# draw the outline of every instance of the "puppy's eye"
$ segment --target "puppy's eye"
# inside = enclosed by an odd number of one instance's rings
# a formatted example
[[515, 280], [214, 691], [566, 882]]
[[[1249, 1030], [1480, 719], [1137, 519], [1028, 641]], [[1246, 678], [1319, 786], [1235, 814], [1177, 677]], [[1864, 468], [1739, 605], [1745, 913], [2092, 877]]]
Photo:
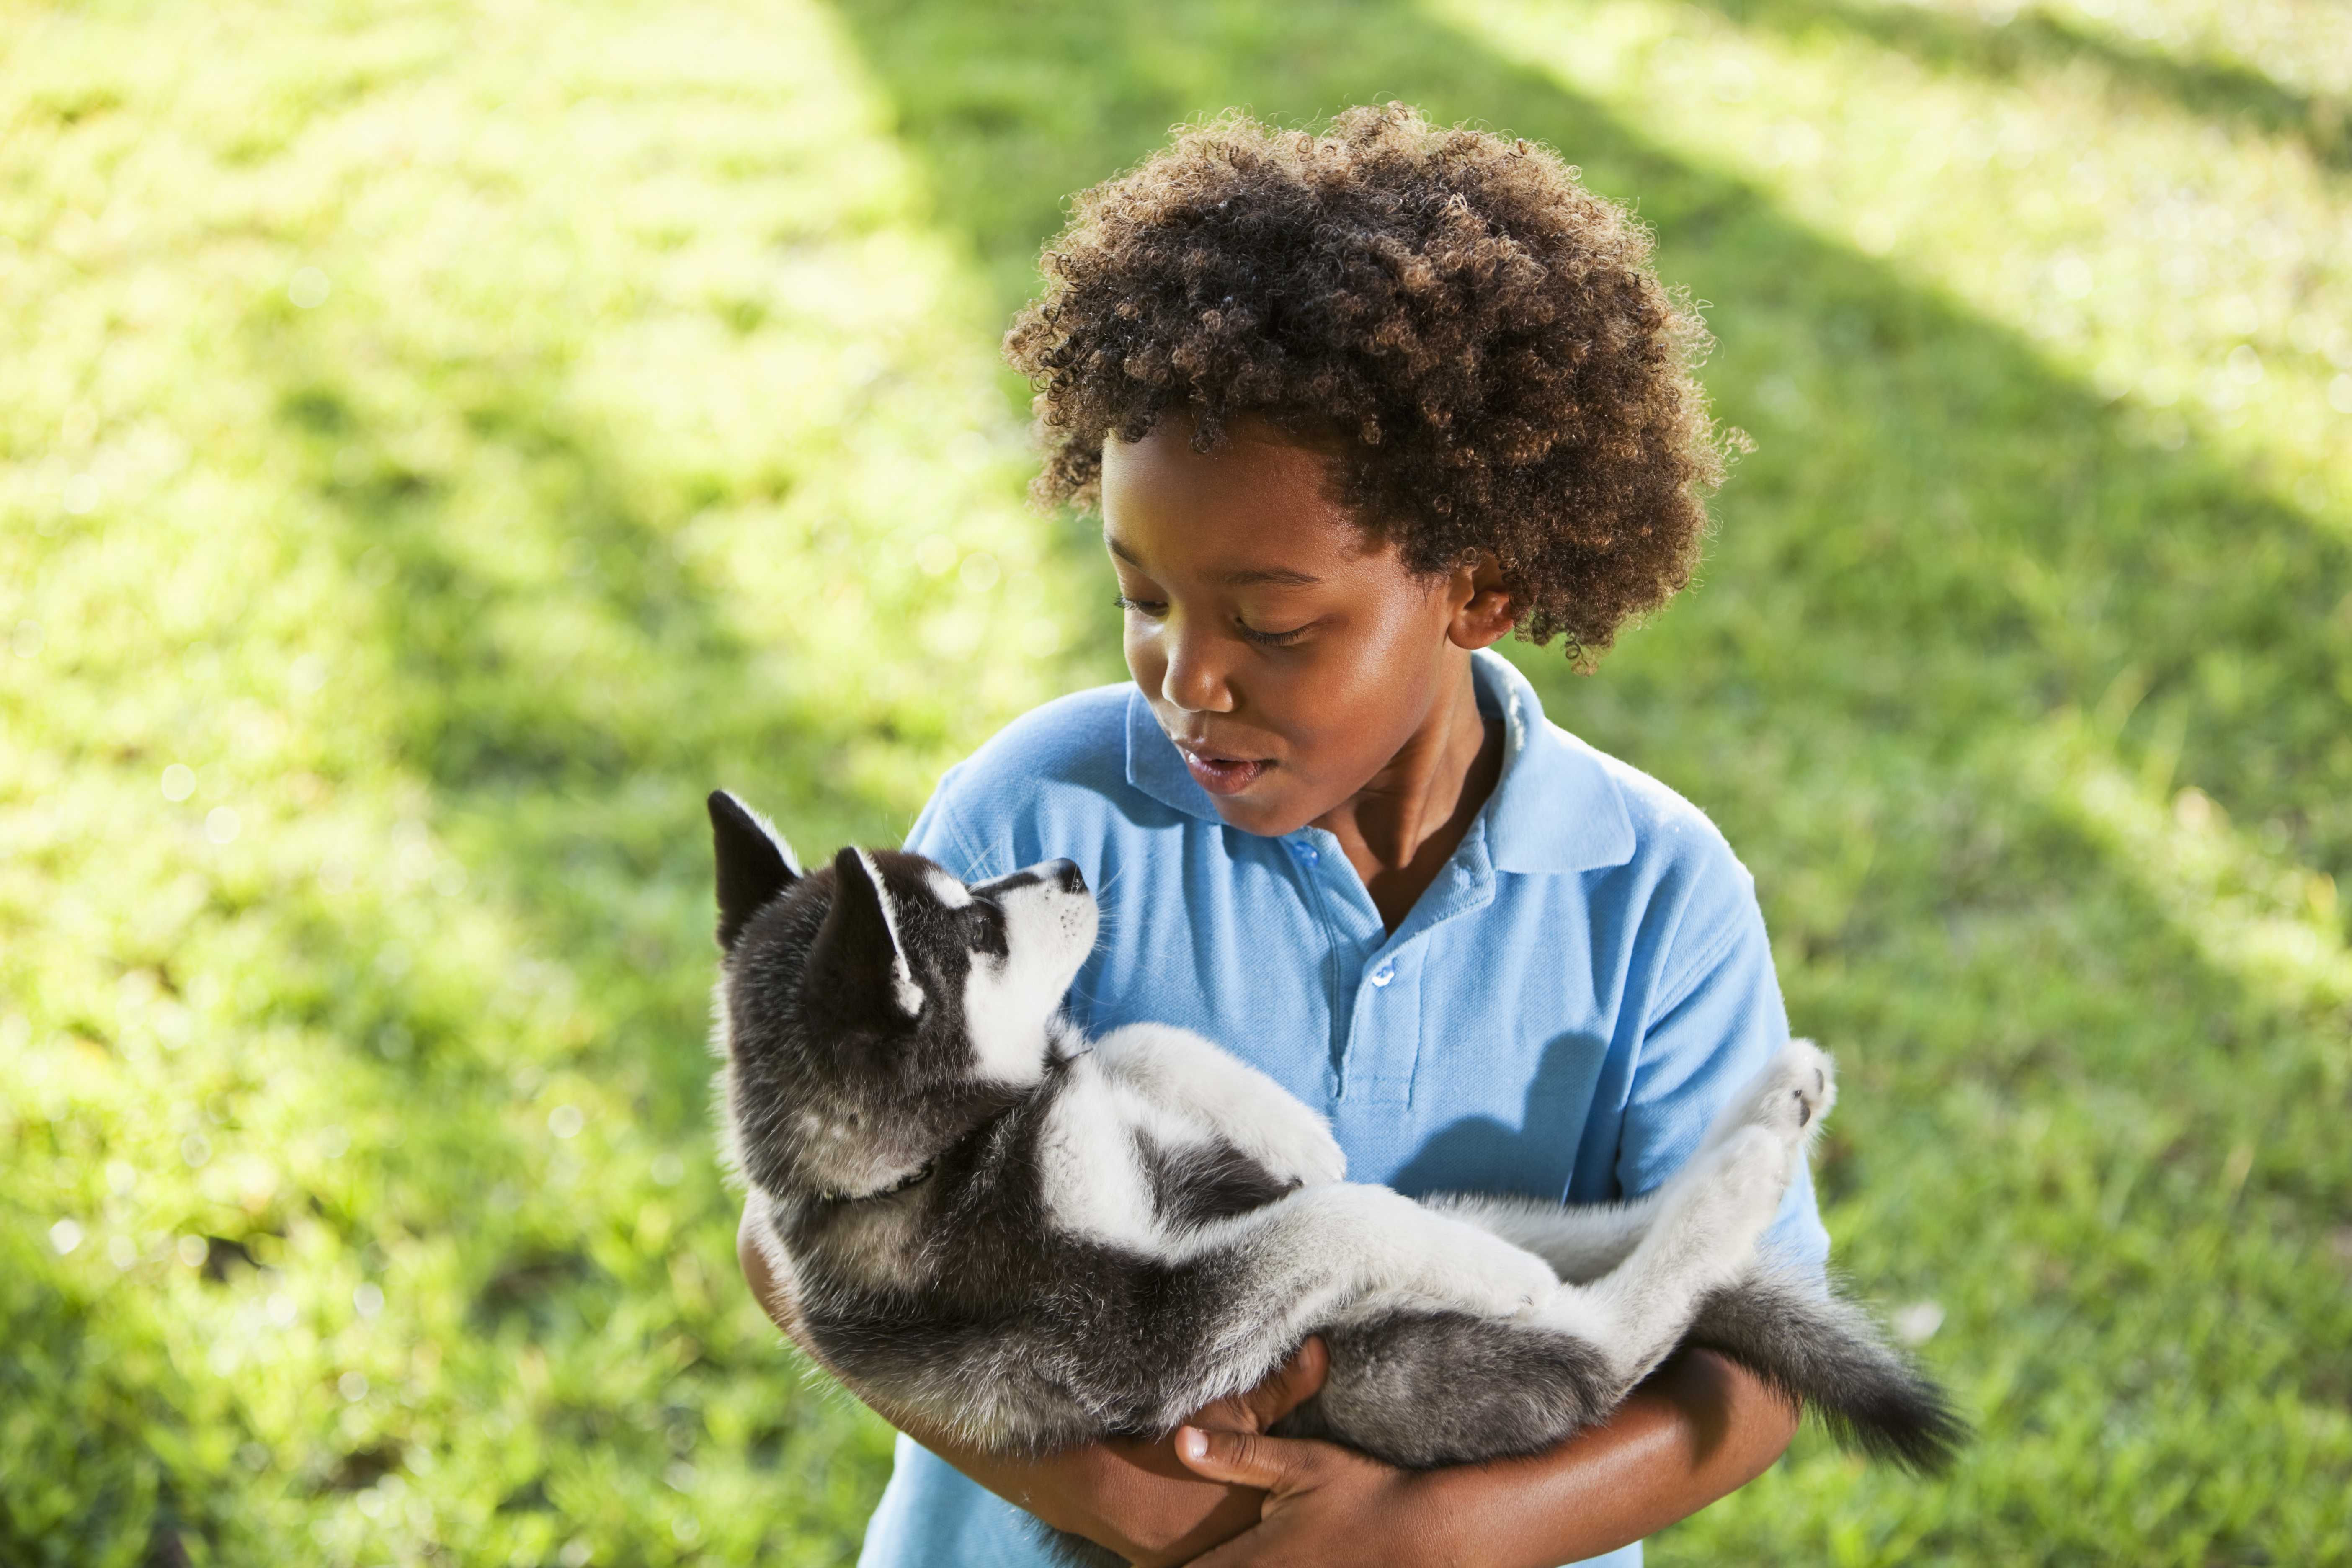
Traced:
[[976, 898], [965, 913], [972, 927], [971, 942], [974, 950], [1000, 959], [1010, 954], [1005, 916], [1002, 908], [994, 900], [982, 896]]

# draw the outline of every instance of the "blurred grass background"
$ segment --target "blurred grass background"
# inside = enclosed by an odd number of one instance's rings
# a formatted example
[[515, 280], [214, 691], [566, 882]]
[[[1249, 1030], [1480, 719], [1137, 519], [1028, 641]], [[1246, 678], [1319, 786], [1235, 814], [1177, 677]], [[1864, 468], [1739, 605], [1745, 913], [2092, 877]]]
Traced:
[[1841, 1259], [1982, 1417], [1984, 1439], [1948, 1482], [1868, 1472], [1811, 1436], [1762, 1481], [1653, 1542], [1657, 1563], [2306, 1563], [2352, 1559], [2352, 966], [2341, 884], [2352, 868], [2352, 35], [2326, 1], [1307, 0], [1286, 6], [1030, 0], [267, 5], [0, 5], [0, 1561], [9, 1564], [846, 1563], [888, 1464], [878, 1424], [804, 1380], [740, 1285], [706, 1111], [707, 788], [744, 789], [811, 851], [901, 834], [940, 769], [1028, 705], [1119, 672], [1108, 590], [1083, 528], [1023, 509], [1022, 397], [992, 348], [1067, 194], [1139, 157], [1174, 121], [1239, 103], [1290, 121], [1388, 97], [1549, 142], [1657, 227], [1664, 272], [1709, 302], [1719, 412], [1752, 433], [1702, 586], [1584, 680], [1519, 646], [1556, 718], [1706, 806], [1758, 874], [1795, 1021], [1846, 1064], [1822, 1184]]

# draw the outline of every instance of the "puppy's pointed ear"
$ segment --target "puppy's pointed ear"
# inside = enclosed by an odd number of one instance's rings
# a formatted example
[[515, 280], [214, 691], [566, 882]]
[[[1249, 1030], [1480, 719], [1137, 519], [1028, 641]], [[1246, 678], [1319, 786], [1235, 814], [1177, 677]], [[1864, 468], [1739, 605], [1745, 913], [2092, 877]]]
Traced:
[[878, 865], [866, 851], [845, 847], [835, 858], [835, 891], [831, 906], [809, 956], [807, 973], [811, 991], [850, 1013], [912, 1019], [921, 1013], [926, 997], [914, 979], [899, 937], [896, 907]]
[[713, 828], [719, 922], [716, 934], [722, 950], [731, 951], [745, 926], [758, 910], [801, 879], [802, 872], [788, 845], [763, 818], [726, 791], [715, 791], [707, 802]]

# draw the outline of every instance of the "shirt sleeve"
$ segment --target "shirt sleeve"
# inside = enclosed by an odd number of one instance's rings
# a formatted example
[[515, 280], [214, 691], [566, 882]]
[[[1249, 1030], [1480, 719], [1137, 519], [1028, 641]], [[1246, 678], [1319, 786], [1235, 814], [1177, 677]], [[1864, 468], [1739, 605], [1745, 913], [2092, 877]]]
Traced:
[[943, 774], [936, 790], [910, 829], [903, 847], [936, 862], [967, 883], [987, 880], [1011, 868], [994, 865], [1001, 858], [972, 831], [956, 805], [957, 786], [962, 769], [961, 764]]
[[[1636, 1195], [1656, 1187], [1690, 1158], [1721, 1108], [1788, 1042], [1790, 1030], [1762, 917], [1747, 876], [1732, 862], [1691, 900], [1668, 942], [1656, 1003], [1642, 1037], [1620, 1142], [1618, 1177], [1621, 1191]], [[1778, 1261], [1820, 1276], [1826, 1268], [1830, 1240], [1819, 1216], [1809, 1165], [1801, 1169], [1760, 1247]]]

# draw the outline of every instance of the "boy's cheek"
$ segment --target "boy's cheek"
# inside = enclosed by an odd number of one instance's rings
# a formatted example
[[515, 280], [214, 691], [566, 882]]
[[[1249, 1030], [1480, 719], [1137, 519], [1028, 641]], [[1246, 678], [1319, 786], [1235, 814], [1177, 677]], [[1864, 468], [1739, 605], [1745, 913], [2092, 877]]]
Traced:
[[1154, 659], [1148, 641], [1130, 633], [1123, 640], [1123, 651], [1126, 664], [1135, 683], [1148, 696], [1156, 697], [1163, 684], [1164, 668]]

